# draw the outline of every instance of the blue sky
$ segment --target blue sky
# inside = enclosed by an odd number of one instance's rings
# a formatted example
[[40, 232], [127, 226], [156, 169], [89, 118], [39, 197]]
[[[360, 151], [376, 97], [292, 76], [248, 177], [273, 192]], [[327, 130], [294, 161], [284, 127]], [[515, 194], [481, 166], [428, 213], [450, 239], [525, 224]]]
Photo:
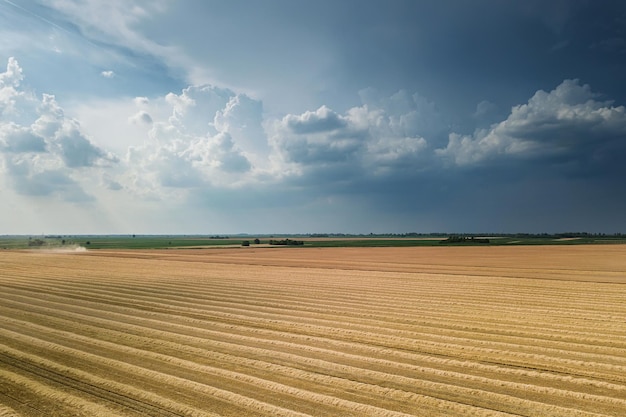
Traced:
[[626, 3], [619, 1], [554, 0], [550, 1], [445, 0], [441, 1], [264, 1], [0, 0], [0, 233], [216, 233], [549, 232], [580, 231], [612, 233], [626, 231], [626, 82]]

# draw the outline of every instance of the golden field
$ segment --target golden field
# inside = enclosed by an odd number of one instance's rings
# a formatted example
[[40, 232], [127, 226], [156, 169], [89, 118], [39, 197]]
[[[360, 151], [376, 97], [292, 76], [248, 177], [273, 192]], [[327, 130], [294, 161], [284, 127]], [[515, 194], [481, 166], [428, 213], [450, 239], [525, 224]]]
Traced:
[[566, 246], [365, 248], [241, 248], [194, 250], [55, 252], [29, 251], [0, 251], [0, 416], [530, 416], [626, 416], [626, 245]]

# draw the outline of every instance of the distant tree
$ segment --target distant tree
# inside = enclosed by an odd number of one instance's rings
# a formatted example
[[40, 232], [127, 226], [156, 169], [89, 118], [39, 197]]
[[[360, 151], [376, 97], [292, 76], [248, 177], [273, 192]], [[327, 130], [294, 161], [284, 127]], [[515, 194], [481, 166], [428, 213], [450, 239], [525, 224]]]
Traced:
[[482, 243], [487, 244], [491, 242], [488, 238], [484, 238], [478, 239], [474, 237], [470, 237], [455, 235], [451, 235], [446, 239], [439, 242], [441, 244], [455, 244], [466, 243], [470, 244], [477, 243]]
[[254, 244], [260, 244], [260, 240], [257, 238], [254, 239]]
[[90, 245], [90, 241], [86, 241], [86, 245]]
[[271, 245], [275, 245], [292, 246], [304, 245], [304, 241], [294, 240], [287, 238], [288, 239], [280, 240], [272, 240], [274, 239], [269, 240], [269, 244]]
[[250, 246], [250, 241], [246, 240], [245, 239], [242, 243], [242, 246]]

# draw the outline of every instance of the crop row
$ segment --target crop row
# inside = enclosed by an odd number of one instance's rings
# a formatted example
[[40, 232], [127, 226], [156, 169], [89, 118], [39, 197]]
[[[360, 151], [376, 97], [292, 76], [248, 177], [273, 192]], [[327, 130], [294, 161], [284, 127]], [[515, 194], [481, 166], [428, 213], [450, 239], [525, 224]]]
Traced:
[[348, 415], [405, 416], [526, 415], [576, 416], [623, 415], [626, 408], [626, 291], [622, 285], [587, 282], [505, 278], [491, 275], [464, 275], [465, 265], [452, 274], [349, 270], [289, 266], [233, 265], [212, 255], [158, 259], [149, 254], [138, 256], [106, 256], [12, 253], [4, 255], [0, 286], [0, 406], [0, 413], [27, 415], [105, 415]]

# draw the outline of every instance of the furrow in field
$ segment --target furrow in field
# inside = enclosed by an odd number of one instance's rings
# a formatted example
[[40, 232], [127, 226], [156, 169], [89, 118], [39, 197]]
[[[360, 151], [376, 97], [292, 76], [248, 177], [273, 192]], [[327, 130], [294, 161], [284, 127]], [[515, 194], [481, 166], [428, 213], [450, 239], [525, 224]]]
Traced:
[[[354, 402], [331, 396], [316, 393], [306, 390], [262, 379], [242, 373], [199, 364], [170, 357], [165, 357], [166, 361], [173, 362], [178, 366], [187, 367], [188, 371], [206, 373], [210, 382], [216, 377], [233, 380], [238, 385], [248, 384], [259, 390], [265, 390], [270, 396], [277, 393], [291, 396], [298, 400], [309, 401], [320, 407], [324, 406], [329, 407], [345, 415], [371, 415], [395, 417], [409, 416], [407, 414], [385, 409], [371, 405]], [[14, 340], [26, 341], [31, 344], [37, 345], [39, 349], [64, 353], [76, 361], [85, 360], [90, 360], [102, 366], [116, 367], [137, 375], [149, 375], [152, 379], [168, 384], [176, 383], [179, 387], [192, 388], [201, 393], [207, 393], [216, 396], [216, 389], [203, 383], [196, 382], [124, 362], [114, 359], [107, 358], [32, 337], [4, 330], [5, 333], [11, 333]], [[247, 408], [272, 415], [302, 415], [291, 410], [248, 398], [244, 398], [232, 392], [225, 393], [236, 404], [246, 403]], [[0, 345], [0, 353], [8, 352], [19, 359], [33, 361], [48, 367], [61, 367], [50, 360], [25, 353]], [[381, 390], [388, 394], [393, 394], [393, 390], [358, 383], [357, 389]], [[134, 349], [125, 347], [122, 353], [129, 353]], [[465, 412], [476, 407], [464, 407]], [[69, 373], [81, 372], [74, 368]], [[452, 411], [454, 404], [447, 405]], [[146, 351], [142, 351], [146, 356], [151, 354]], [[160, 356], [152, 352], [152, 356]], [[93, 374], [89, 374], [91, 378], [95, 378]], [[409, 394], [403, 393], [406, 398]]]
[[9, 407], [0, 405], [0, 417], [20, 417], [20, 416], [16, 411]]
[[[181, 404], [172, 399], [143, 390], [138, 389], [131, 385], [133, 378], [127, 379], [127, 384], [97, 376], [92, 372], [86, 372], [74, 367], [67, 367], [60, 363], [32, 353], [26, 353], [0, 343], [0, 359], [34, 372], [47, 373], [50, 380], [56, 377], [56, 381], [71, 388], [117, 403], [125, 401], [124, 406], [134, 409], [143, 409], [147, 415], [165, 415], [205, 416], [220, 415], [206, 410], [192, 407], [186, 404]], [[80, 360], [90, 356], [96, 362], [111, 371], [115, 369], [133, 373], [138, 377], [149, 377], [154, 381], [171, 387], [175, 385], [180, 389], [188, 389], [196, 391], [198, 395], [205, 395], [208, 400], [214, 398], [236, 405], [240, 412], [247, 410], [261, 414], [275, 416], [303, 417], [307, 415], [299, 413], [240, 395], [204, 384], [150, 370], [116, 360], [104, 358], [74, 349], [64, 347], [35, 338], [11, 332], [14, 342], [29, 340], [28, 344], [33, 345], [49, 354], [66, 353], [69, 358]], [[174, 393], [176, 391], [163, 391]]]
[[[490, 391], [481, 394], [481, 401], [486, 401], [481, 405], [493, 408], [496, 403], [498, 409], [516, 413], [528, 408], [537, 409], [543, 407], [531, 401], [531, 397], [537, 397], [548, 403], [565, 399], [571, 404], [577, 404], [580, 409], [585, 409], [585, 403], [592, 403], [591, 407], [596, 410], [604, 408], [609, 410], [626, 406], [626, 402], [603, 397], [570, 392], [564, 390], [540, 388], [527, 384], [507, 384], [500, 381], [492, 381], [485, 378], [469, 377], [463, 374], [437, 371], [440, 375], [452, 381], [460, 381], [461, 385], [451, 389], [448, 385], [423, 381], [380, 372], [340, 365], [318, 360], [308, 360], [308, 366], [315, 366], [317, 373], [311, 374], [281, 365], [269, 364], [261, 361], [238, 358], [223, 353], [215, 358], [215, 362], [220, 364], [235, 361], [240, 365], [247, 365], [249, 370], [262, 369], [273, 374], [284, 374], [311, 382], [311, 380], [341, 389], [358, 391], [371, 397], [377, 395], [384, 395], [400, 402], [405, 402], [415, 398], [405, 392], [415, 389], [436, 398], [453, 399], [458, 402], [466, 403], [476, 396], [476, 388], [466, 388], [474, 384]], [[113, 345], [115, 349], [121, 350], [125, 358], [133, 354], [145, 357], [159, 357], [162, 361], [182, 367], [189, 367], [188, 372], [208, 371], [208, 367], [171, 357], [117, 345]], [[370, 380], [371, 384], [357, 383], [341, 378], [325, 376], [327, 369], [332, 369], [334, 373], [344, 374], [348, 377], [359, 375], [361, 379]], [[545, 410], [553, 415], [568, 415], [572, 410], [560, 411], [560, 407], [549, 407]], [[510, 390], [508, 395], [495, 394], [493, 388]], [[97, 343], [89, 338], [78, 338], [87, 343]], [[524, 396], [525, 402], [511, 397], [511, 395]], [[67, 343], [77, 342], [77, 338], [74, 334]], [[225, 373], [210, 368], [209, 373]], [[285, 362], [294, 359], [292, 355], [285, 358]], [[393, 391], [392, 386], [398, 386], [401, 391]], [[459, 415], [469, 415], [468, 409]], [[418, 369], [421, 372], [433, 370]], [[281, 355], [274, 351], [271, 355]], [[58, 337], [62, 332], [55, 332]], [[259, 387], [259, 381], [254, 381]], [[389, 387], [383, 389], [378, 386]]]
[[[504, 315], [506, 317], [514, 317], [517, 315], [523, 315], [527, 314], [532, 311], [534, 315], [533, 318], [538, 317], [545, 317], [545, 312], [537, 312], [527, 309], [519, 309], [519, 308], [513, 311], [508, 311], [501, 309], [496, 309], [499, 313]], [[622, 322], [620, 318], [614, 319], [613, 317], [605, 316], [598, 317], [598, 324], [602, 323], [613, 322], [621, 323]], [[583, 317], [586, 322], [589, 322], [590, 317], [588, 315]], [[457, 305], [459, 310], [463, 309], [467, 306], [463, 305]], [[328, 301], [323, 298], [320, 298], [320, 302], [327, 303]], [[428, 306], [432, 309], [433, 305], [431, 302]], [[484, 319], [488, 316], [486, 314], [481, 318]], [[485, 313], [490, 310], [484, 308]], [[150, 289], [147, 289], [145, 291], [149, 293]], [[476, 306], [474, 306], [472, 310], [476, 310]], [[310, 302], [311, 298], [306, 301]], [[451, 309], [447, 306], [448, 310]]]
[[[497, 357], [500, 362], [513, 366], [523, 366], [524, 360], [533, 360], [524, 366], [539, 369], [554, 370], [560, 372], [574, 372], [580, 375], [593, 375], [601, 371], [604, 379], [613, 380], [622, 380], [621, 369], [608, 365], [599, 364], [588, 361], [575, 361], [558, 358], [552, 358], [534, 354], [523, 354], [515, 352], [480, 349], [471, 349], [461, 345], [455, 345], [447, 343], [437, 343], [414, 340], [402, 340], [398, 338], [388, 338], [374, 334], [363, 334], [361, 340], [352, 338], [339, 338], [344, 341], [369, 344], [396, 349], [405, 349], [416, 352], [441, 356], [450, 356], [459, 355], [463, 358], [485, 362], [495, 362]], [[196, 325], [206, 326], [210, 328], [220, 328], [226, 332], [243, 332], [248, 334], [252, 332], [257, 337], [264, 334], [271, 338], [289, 338], [296, 334], [306, 337], [316, 336], [310, 332], [286, 332], [282, 329], [271, 330], [267, 328], [233, 326], [232, 324], [191, 320], [186, 324], [173, 324], [150, 318], [140, 319], [134, 316], [83, 308], [88, 317], [114, 328], [117, 322], [127, 323], [123, 326], [133, 323], [143, 326], [161, 328], [178, 333], [201, 336], [210, 334], [210, 330], [200, 328]], [[84, 320], [85, 315], [68, 312], [62, 313], [78, 320]], [[316, 334], [324, 340], [333, 339], [327, 330]], [[54, 314], [56, 309], [42, 308], [50, 314]], [[102, 316], [110, 317], [109, 321], [98, 318]]]
[[[420, 297], [429, 296], [421, 302], [431, 303], [431, 301], [444, 302], [452, 298], [461, 308], [467, 305], [481, 306], [485, 309], [494, 308], [502, 309], [515, 308], [519, 301], [528, 298], [526, 294], [507, 295], [516, 293], [507, 288], [494, 287], [492, 282], [484, 282], [480, 287], [459, 285], [459, 283], [451, 284], [451, 288], [441, 288], [441, 284], [438, 292], [420, 290], [415, 296]], [[616, 313], [615, 308], [609, 308], [607, 296], [596, 303], [590, 303], [584, 291], [574, 294], [571, 290], [567, 291], [563, 289], [552, 298], [537, 290], [529, 294], [537, 305], [525, 300], [523, 307], [529, 311], [535, 311], [540, 314], [544, 314], [554, 312], [574, 316], [581, 310], [588, 318], [590, 311], [584, 307], [593, 306], [598, 317]], [[412, 297], [408, 289], [385, 293], [382, 289], [378, 290], [368, 282], [367, 292], [357, 286], [363, 284], [363, 276], [354, 287], [343, 290], [336, 285], [331, 286], [327, 284], [315, 292], [307, 286], [307, 294], [310, 298], [330, 301], [334, 300], [348, 302], [352, 300], [372, 303], [371, 307], [379, 306], [383, 308], [395, 302], [409, 304]], [[413, 275], [411, 284], [413, 288], [422, 286], [426, 277]], [[267, 294], [259, 294], [260, 288], [249, 290], [256, 296], [267, 296], [272, 291], [272, 284], [266, 284], [271, 286], [266, 290]], [[216, 285], [212, 282], [211, 287], [204, 290], [205, 294], [211, 291], [216, 291]], [[298, 294], [302, 289], [301, 284], [293, 288], [293, 294]], [[384, 283], [386, 287], [396, 287], [396, 282], [392, 281]], [[571, 299], [574, 295], [576, 299], [568, 303], [564, 303], [563, 299]], [[286, 284], [280, 284], [283, 291], [287, 288]], [[234, 290], [232, 284], [225, 283], [230, 286], [230, 291]], [[554, 309], [553, 305], [559, 305], [559, 310]], [[460, 299], [454, 300], [456, 293]], [[470, 293], [482, 294], [479, 297]], [[316, 276], [310, 279], [317, 279], [321, 278]], [[243, 292], [245, 289], [236, 289]], [[621, 310], [626, 313], [626, 308]]]
[[[0, 389], [0, 403], [20, 412], [20, 402], [2, 393], [7, 387], [33, 400], [29, 404], [52, 404], [54, 397], [19, 384], [31, 382], [78, 400], [77, 405], [122, 409], [112, 395], [98, 394], [97, 388], [121, 393], [128, 386], [135, 390], [132, 398], [158, 407], [171, 401], [188, 410], [210, 410], [221, 415], [272, 415], [278, 412], [317, 415], [378, 415], [384, 412], [417, 415], [540, 415], [561, 416], [622, 415], [626, 407], [626, 299], [624, 247], [611, 247], [608, 252], [594, 247], [530, 248], [414, 248], [377, 250], [248, 250], [115, 252], [69, 255], [0, 252], [0, 350], [8, 360], [0, 369], [12, 373]], [[61, 401], [55, 410], [71, 411]]]
[[[164, 344], [166, 340], [183, 341], [189, 345], [215, 348], [222, 345], [225, 352], [233, 352], [253, 346], [267, 346], [269, 350], [290, 351], [316, 357], [334, 357], [340, 362], [347, 357], [362, 359], [361, 366], [370, 367], [382, 358], [397, 368], [395, 372], [401, 372], [406, 369], [407, 365], [420, 364], [424, 367], [431, 367], [456, 370], [465, 373], [475, 371], [481, 374], [493, 374], [495, 379], [517, 378], [522, 380], [529, 377], [537, 378], [537, 383], [558, 386], [576, 382], [587, 388], [615, 390], [617, 386], [596, 380], [573, 378], [569, 376], [562, 377], [558, 374], [542, 373], [525, 369], [513, 369], [509, 367], [499, 367], [467, 361], [458, 361], [423, 355], [365, 345], [313, 337], [253, 331], [249, 336], [229, 333], [233, 328], [227, 328], [223, 331], [213, 330], [205, 330], [197, 337], [168, 332], [131, 325], [115, 330], [107, 330], [107, 320], [98, 320], [94, 323], [97, 327], [83, 322], [77, 327], [78, 320], [73, 316], [67, 319], [57, 319], [50, 323], [51, 317], [45, 313], [39, 315], [46, 318], [48, 324], [60, 328], [86, 332], [89, 336], [96, 335], [100, 338], [106, 338], [109, 331], [115, 333], [111, 340], [123, 341], [132, 339], [139, 334], [143, 334], [147, 337], [138, 346], [150, 346], [150, 340], [158, 340]], [[37, 314], [31, 310], [26, 316], [32, 321], [37, 321]], [[353, 352], [361, 355], [346, 355], [341, 352]], [[328, 348], [315, 347], [310, 344], [321, 345]], [[277, 340], [288, 336], [288, 341]], [[177, 350], [184, 351], [181, 346]], [[396, 362], [390, 362], [390, 357]], [[327, 349], [334, 346], [334, 350]], [[125, 333], [118, 330], [127, 330]], [[164, 325], [160, 329], [168, 327]]]
[[[558, 358], [563, 361], [580, 366], [597, 366], [605, 372], [618, 373], [626, 369], [626, 358], [617, 356], [603, 355], [550, 348], [542, 346], [526, 346], [508, 343], [475, 339], [467, 339], [445, 335], [435, 335], [404, 331], [389, 332], [385, 329], [371, 327], [364, 329], [357, 326], [349, 327], [340, 327], [330, 324], [322, 325], [314, 323], [297, 323], [282, 319], [265, 319], [253, 316], [233, 314], [222, 314], [212, 311], [201, 315], [191, 315], [190, 317], [201, 321], [213, 323], [217, 322], [242, 326], [271, 329], [276, 331], [314, 335], [331, 335], [349, 340], [386, 345], [391, 341], [399, 342], [393, 347], [407, 348], [418, 346], [439, 346], [448, 350], [481, 353], [485, 354], [485, 360], [496, 352], [508, 353], [508, 358], [517, 358], [517, 362], [524, 358]], [[169, 314], [150, 312], [150, 317], [162, 316], [166, 319], [171, 318]], [[140, 316], [139, 312], [132, 310], [115, 314]], [[74, 304], [63, 307], [70, 311], [76, 311], [79, 307]], [[99, 305], [84, 308], [99, 310]], [[52, 300], [41, 300], [48, 303]], [[113, 314], [111, 310], [107, 313]]]
[[[50, 383], [49, 378], [42, 382], [34, 378], [32, 374], [16, 373], [24, 370], [18, 367], [13, 371], [6, 369], [0, 370], [0, 379], [3, 391], [10, 391], [14, 396], [15, 400], [19, 403], [18, 408], [22, 409], [22, 413], [17, 413], [14, 409], [0, 407], [0, 417], [19, 417], [23, 415], [46, 416], [69, 416], [84, 417], [113, 415], [120, 416], [140, 416], [141, 414], [126, 410], [118, 406], [107, 407], [103, 405], [72, 394], [59, 383], [57, 387]], [[12, 366], [4, 364], [8, 369]]]
[[[14, 349], [4, 344], [0, 344], [0, 361], [4, 367], [13, 369], [15, 374], [23, 376], [22, 384], [26, 389], [41, 388], [36, 390], [38, 394], [48, 397], [66, 397], [70, 400], [66, 413], [72, 415], [77, 405], [80, 407], [110, 409], [108, 413], [97, 413], [106, 415], [115, 409], [142, 414], [167, 417], [180, 415], [201, 416], [208, 415], [201, 410], [195, 410], [190, 407], [170, 401], [166, 404], [163, 400], [154, 395], [136, 389], [132, 386], [97, 377], [92, 374], [58, 364], [46, 358], [22, 352], [22, 349]], [[89, 401], [89, 399], [106, 403], [109, 407]]]
[[[527, 309], [512, 311], [513, 312], [499, 309], [498, 311], [505, 317], [516, 317], [520, 316], [522, 317], [532, 311], [533, 318], [540, 317], [546, 317], [545, 312], [538, 312]], [[613, 323], [614, 328], [618, 329], [620, 327], [614, 327], [619, 325], [623, 320], [605, 315], [599, 315], [594, 323], [594, 329], [603, 326], [607, 327], [607, 323]], [[454, 303], [457, 310], [476, 310], [476, 306], [456, 305], [459, 303]], [[576, 321], [579, 328], [580, 326], [579, 320], [583, 319], [588, 323], [590, 323], [590, 317], [586, 316], [587, 317], [580, 318]], [[484, 309], [485, 311], [480, 319], [483, 320], [488, 319], [487, 314], [491, 310]], [[449, 305], [444, 305], [441, 311], [452, 310]], [[322, 297], [321, 299], [324, 303], [328, 303], [328, 300]], [[433, 310], [430, 314], [435, 314], [440, 310]], [[432, 301], [428, 306], [431, 309], [433, 309]], [[563, 319], [559, 317], [553, 317], [556, 319], [560, 319], [559, 322]], [[144, 289], [149, 293], [150, 289]], [[392, 313], [391, 307], [388, 307]], [[492, 309], [490, 313], [494, 313]], [[263, 298], [260, 295], [259, 298]]]
[[[320, 301], [315, 309], [304, 307], [302, 301], [292, 305], [276, 303], [272, 306], [260, 305], [253, 302], [260, 297], [249, 297], [237, 299], [235, 294], [227, 294], [221, 298], [203, 299], [192, 301], [185, 301], [188, 296], [180, 296], [168, 293], [156, 296], [146, 295], [153, 293], [152, 288], [148, 289], [141, 288], [131, 292], [127, 289], [117, 290], [108, 290], [97, 287], [82, 288], [77, 290], [76, 286], [57, 291], [62, 296], [73, 296], [90, 300], [95, 299], [102, 300], [105, 296], [107, 301], [132, 302], [136, 308], [166, 308], [175, 313], [174, 307], [205, 308], [210, 305], [213, 310], [220, 308], [234, 308], [246, 310], [254, 309], [255, 312], [264, 312], [288, 315], [295, 313], [300, 317], [312, 316], [319, 317], [324, 315], [331, 320], [336, 314], [341, 314], [347, 321], [351, 318], [357, 320], [373, 319], [377, 321], [384, 317], [386, 327], [415, 325], [419, 327], [421, 323], [416, 323], [415, 316], [406, 314], [400, 318], [388, 313], [368, 314], [362, 314], [363, 307], [351, 311], [344, 309], [340, 311], [335, 311], [324, 301], [324, 310], [320, 306]], [[536, 343], [530, 339], [556, 340], [568, 343], [582, 343], [596, 350], [603, 345], [615, 346], [619, 349], [626, 349], [626, 331], [624, 335], [611, 334], [602, 339], [598, 339], [596, 331], [594, 339], [584, 338], [584, 334], [591, 334], [591, 332], [571, 331], [565, 334], [563, 329], [560, 334], [553, 329], [549, 332], [539, 332], [537, 326], [525, 332], [508, 330], [499, 326], [486, 327], [482, 322], [479, 328], [475, 320], [470, 322], [470, 328], [462, 328], [459, 324], [464, 322], [457, 315], [454, 320], [455, 326], [445, 326], [443, 321], [427, 326], [442, 331], [470, 331], [475, 334], [480, 333], [485, 333], [493, 337], [500, 336], [522, 337], [530, 343]], [[624, 342], [616, 346], [622, 338]], [[620, 322], [616, 322], [614, 326], [619, 326]], [[139, 300], [145, 301], [140, 305]], [[577, 337], [572, 337], [573, 332]], [[606, 316], [603, 321], [607, 321]]]
[[[276, 268], [278, 274], [271, 280], [274, 282], [281, 282], [287, 284], [293, 284], [299, 282], [299, 273], [315, 278], [324, 278], [325, 273], [327, 275], [328, 270], [313, 270], [309, 268], [301, 268], [294, 271], [288, 268]], [[385, 278], [379, 285], [382, 292], [386, 289], [395, 290], [395, 286], [406, 284], [394, 274], [393, 280], [389, 275], [374, 271], [368, 271], [366, 275], [372, 275], [376, 277], [381, 276]], [[486, 279], [476, 279], [476, 277], [468, 277], [468, 282], [459, 281], [458, 277], [431, 276], [431, 281], [444, 285], [465, 284], [484, 281]], [[342, 282], [350, 281], [353, 282], [358, 282], [361, 271], [342, 271]], [[204, 271], [202, 266], [192, 269], [185, 269], [183, 264], [182, 270], [199, 278]], [[263, 275], [267, 275], [264, 271], [263, 267], [258, 267], [254, 269], [247, 267], [246, 270], [255, 275], [259, 270]], [[84, 273], [93, 273], [100, 272], [96, 276], [100, 279], [106, 280], [106, 274], [102, 274], [102, 271], [92, 270], [85, 270]], [[145, 271], [155, 274], [157, 277], [160, 271], [157, 266]], [[59, 271], [59, 276], [62, 277], [68, 271], [57, 267]], [[287, 271], [287, 277], [283, 276], [279, 271]], [[395, 283], [391, 287], [383, 285], [386, 283]], [[154, 262], [150, 260], [145, 260], [144, 264], [149, 266], [148, 262]], [[416, 274], [403, 274], [402, 276], [409, 277]], [[524, 292], [524, 286], [520, 285], [519, 290]], [[135, 274], [135, 281], [140, 281]], [[528, 282], [532, 282], [532, 280], [522, 280]], [[218, 267], [216, 272], [221, 272]], [[231, 267], [229, 273], [232, 274], [232, 269]], [[216, 266], [212, 265], [212, 271]], [[229, 268], [221, 268], [225, 271]], [[545, 291], [551, 291], [547, 287]], [[310, 285], [315, 285], [315, 283], [310, 283]], [[533, 288], [529, 284], [528, 288]], [[419, 274], [422, 275], [430, 275], [428, 274]]]
[[[376, 297], [384, 299], [384, 294], [381, 294], [379, 290], [376, 293]], [[299, 282], [299, 280], [297, 274], [293, 277], [293, 282], [297, 283]], [[445, 291], [442, 295], [442, 297], [450, 296], [452, 294]], [[223, 284], [232, 286], [236, 284], [230, 280], [232, 282], [226, 282]], [[506, 305], [510, 304], [507, 300], [506, 302], [497, 304], [495, 305]], [[500, 295], [500, 296], [504, 297], [507, 292], [503, 291]], [[428, 294], [430, 296], [434, 296], [433, 292]], [[334, 287], [336, 293], [339, 289]], [[466, 290], [465, 292], [465, 296], [468, 297]], [[472, 292], [478, 293], [481, 291], [474, 291]], [[310, 295], [315, 296], [314, 292]], [[309, 291], [312, 289], [308, 288], [306, 289]], [[288, 285], [287, 283], [283, 283], [284, 285]], [[458, 287], [459, 285], [457, 282], [456, 286]], [[247, 284], [247, 281], [242, 284]], [[359, 291], [355, 292], [359, 294]], [[338, 295], [343, 295], [341, 294], [335, 294]], [[315, 277], [310, 277], [313, 278], [317, 278]], [[352, 291], [351, 289], [348, 291]], [[483, 289], [487, 289], [487, 286], [486, 288]], [[492, 298], [493, 300], [493, 297], [489, 297]], [[294, 285], [293, 283], [291, 284]], [[541, 298], [543, 297], [538, 297]], [[552, 303], [548, 304], [549, 305]]]
[[[4, 413], [4, 417], [48, 417], [56, 414], [44, 409], [52, 408], [48, 403], [41, 406], [37, 405], [38, 398], [31, 393], [24, 389], [24, 386], [11, 383], [8, 378], [2, 376], [5, 372], [9, 372], [8, 369], [3, 369], [0, 373], [0, 410]], [[60, 402], [54, 405], [56, 406], [60, 405]]]
[[[473, 380], [470, 378], [463, 378], [456, 374], [452, 374], [448, 373], [447, 378], [450, 380], [458, 380], [462, 381], [467, 384]], [[523, 385], [523, 389], [520, 389], [521, 392], [526, 392], [526, 396], [529, 390], [526, 385]], [[480, 383], [484, 385], [490, 383], [483, 378]], [[573, 393], [571, 398], [568, 398], [571, 400], [576, 399], [577, 394]], [[438, 372], [438, 376], [440, 377], [443, 375], [445, 378], [446, 373]], [[499, 381], [498, 384], [501, 387], [507, 385]], [[419, 372], [424, 372], [424, 369], [420, 369]], [[555, 394], [544, 394], [549, 396]], [[473, 382], [477, 382], [476, 378]], [[492, 389], [495, 387], [490, 387], [488, 388]], [[560, 395], [556, 395], [557, 398]], [[432, 371], [431, 369], [427, 371]], [[510, 389], [510, 383], [509, 386]], [[564, 396], [567, 397], [567, 395]]]
[[[145, 365], [148, 359], [161, 359], [155, 366], [160, 370], [170, 368], [177, 372], [182, 372], [186, 379], [192, 377], [194, 373], [199, 374], [203, 379], [210, 378], [213, 384], [217, 374], [225, 372], [223, 371], [211, 372], [212, 368], [193, 362], [181, 360], [174, 357], [158, 354], [148, 351], [130, 348], [112, 343], [99, 342], [83, 337], [79, 337], [75, 334], [70, 334], [67, 339], [68, 344], [84, 343], [91, 346], [90, 351], [94, 351], [94, 346], [109, 346], [123, 354], [126, 362], [134, 355], [137, 357], [138, 362]], [[244, 365], [241, 361], [231, 355], [222, 355], [211, 359], [211, 352], [196, 348], [193, 356], [204, 361], [208, 360], [221, 365], [227, 365], [230, 359], [234, 358], [236, 369], [241, 370]], [[269, 368], [262, 362], [256, 361], [246, 368], [254, 374], [262, 371], [274, 377], [279, 377], [280, 373], [275, 374], [276, 368]], [[368, 392], [363, 388], [369, 388], [370, 392], [379, 388], [360, 385], [350, 387], [354, 392], [358, 393], [357, 397], [364, 397], [370, 400], [369, 396], [365, 396]], [[317, 412], [324, 415], [333, 414], [333, 407], [323, 412], [324, 408], [318, 397], [311, 407]], [[176, 345], [173, 350], [177, 355], [181, 352], [189, 352], [189, 348], [181, 345]], [[420, 408], [427, 408], [426, 403], [434, 401], [425, 397], [420, 403]], [[50, 330], [38, 326], [36, 333], [40, 336]], [[327, 384], [331, 392], [337, 392], [338, 388], [336, 383]], [[59, 336], [66, 332], [54, 331], [53, 340], [59, 340]], [[235, 379], [240, 387], [242, 375], [235, 374]], [[292, 371], [288, 370], [285, 374], [293, 379]], [[258, 383], [253, 386], [256, 391], [261, 389]], [[296, 385], [302, 385], [303, 381], [296, 380]], [[385, 390], [385, 394], [389, 394], [389, 390]], [[302, 407], [302, 400], [298, 406]], [[380, 414], [379, 410], [373, 414]], [[404, 397], [409, 394], [403, 393]]]
[[[505, 335], [500, 332], [491, 333], [475, 326], [473, 329], [463, 330], [420, 325], [415, 323], [407, 324], [392, 323], [388, 320], [364, 319], [342, 314], [342, 323], [337, 323], [336, 316], [331, 314], [302, 312], [296, 315], [290, 310], [284, 310], [278, 309], [280, 313], [268, 312], [266, 308], [257, 307], [242, 303], [232, 307], [225, 307], [210, 305], [211, 312], [242, 315], [253, 315], [259, 319], [280, 320], [289, 319], [293, 322], [336, 326], [340, 324], [347, 328], [368, 331], [379, 328], [381, 333], [387, 332], [394, 335], [402, 335], [408, 333], [407, 337], [415, 337], [419, 332], [419, 337], [434, 340], [444, 334], [446, 339], [453, 337], [463, 339], [479, 339], [481, 344], [491, 341], [514, 344], [518, 346], [524, 345], [548, 347], [554, 349], [580, 352], [615, 356], [619, 357], [626, 347], [626, 337], [623, 344], [619, 344], [619, 340], [602, 340], [577, 337], [564, 341], [556, 341], [545, 338], [539, 339], [533, 333], [518, 335]], [[74, 296], [73, 300], [80, 299], [90, 302], [96, 302], [101, 303], [105, 301], [110, 305], [123, 306], [154, 312], [159, 312], [172, 315], [189, 315], [196, 317], [206, 314], [207, 305], [172, 301], [168, 299], [156, 299], [151, 297], [134, 294], [132, 300], [114, 293], [104, 291], [86, 293], [82, 291], [73, 291], [67, 290], [63, 293], [47, 293], [46, 298], [56, 295], [61, 298]]]
[[[374, 260], [363, 253], [372, 252], [374, 248], [369, 250], [344, 248], [310, 249], [316, 256], [304, 256], [286, 252], [290, 248], [273, 248], [269, 251], [256, 252], [254, 257], [250, 257], [249, 252], [215, 251], [208, 256], [200, 253], [182, 250], [176, 252], [146, 251], [140, 255], [113, 251], [109, 252], [101, 251], [88, 253], [87, 256], [102, 257], [116, 260], [122, 255], [125, 259], [152, 259], [167, 260], [184, 264], [202, 263], [251, 264], [269, 267], [300, 267], [321, 268], [335, 270], [405, 272], [421, 271], [447, 276], [458, 274], [460, 269], [479, 275], [493, 275], [511, 278], [538, 278], [556, 280], [592, 280], [610, 282], [623, 282], [622, 271], [609, 268], [604, 264], [597, 264], [582, 266], [579, 261], [575, 254], [580, 249], [587, 255], [589, 247], [581, 248], [570, 247], [555, 249], [560, 250], [566, 249], [572, 253], [560, 262], [537, 263], [536, 256], [529, 258], [527, 262], [519, 262], [519, 258], [525, 259], [524, 248], [498, 248], [497, 252], [505, 253], [511, 261], [502, 262], [502, 258], [485, 257], [485, 251], [480, 248], [445, 248], [376, 248], [377, 254]], [[443, 253], [454, 253], [452, 262], [442, 262], [438, 258]], [[473, 258], [464, 258], [469, 253], [488, 261], [478, 266]], [[391, 249], [393, 255], [386, 257], [380, 257], [384, 249]], [[412, 259], [415, 254], [428, 254], [428, 255]], [[513, 256], [505, 249], [514, 249]], [[603, 248], [608, 255], [612, 251]], [[616, 255], [623, 253], [618, 250]], [[439, 262], [434, 263], [433, 258]]]

